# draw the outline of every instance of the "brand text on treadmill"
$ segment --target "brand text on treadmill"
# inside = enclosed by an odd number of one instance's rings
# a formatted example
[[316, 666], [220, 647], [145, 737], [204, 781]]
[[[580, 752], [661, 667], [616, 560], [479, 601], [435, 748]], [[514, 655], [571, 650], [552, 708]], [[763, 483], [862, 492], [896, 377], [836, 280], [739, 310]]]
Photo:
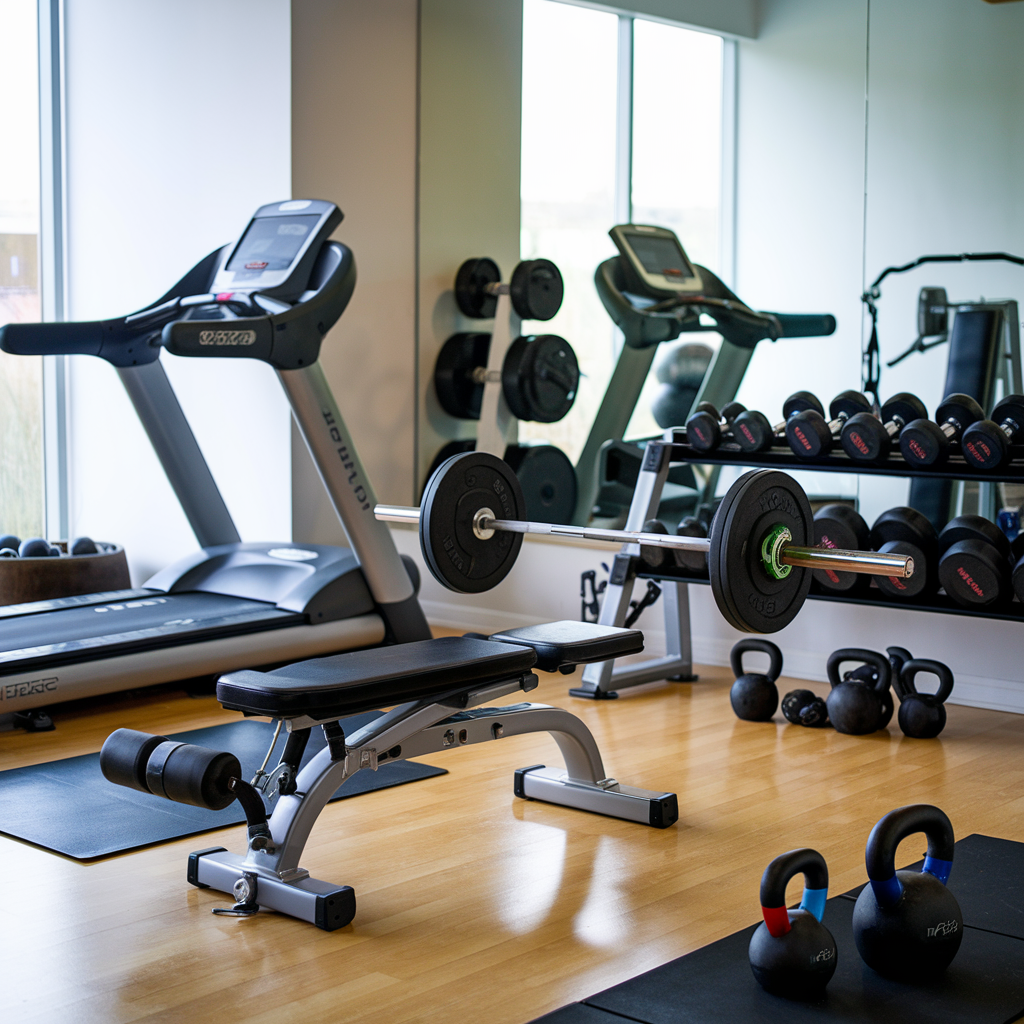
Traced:
[[256, 337], [256, 332], [252, 330], [205, 330], [200, 332], [199, 339], [200, 345], [227, 346], [248, 346], [254, 344]]

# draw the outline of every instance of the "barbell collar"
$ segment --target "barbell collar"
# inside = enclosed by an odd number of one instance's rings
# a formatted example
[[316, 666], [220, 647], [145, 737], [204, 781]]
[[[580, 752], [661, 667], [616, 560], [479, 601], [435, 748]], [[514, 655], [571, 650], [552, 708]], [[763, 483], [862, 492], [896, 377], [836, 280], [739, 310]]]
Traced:
[[[499, 520], [485, 514], [478, 514], [473, 525], [479, 535], [489, 531], [544, 535], [617, 544], [635, 544], [709, 553], [711, 541], [707, 538], [637, 532], [581, 526], [550, 524], [516, 520]], [[779, 561], [790, 566], [903, 578], [912, 577], [914, 570], [913, 557], [899, 554], [805, 547], [787, 544], [781, 548]], [[385, 505], [379, 504], [373, 509], [377, 520], [415, 525], [420, 522], [420, 509], [416, 507]]]

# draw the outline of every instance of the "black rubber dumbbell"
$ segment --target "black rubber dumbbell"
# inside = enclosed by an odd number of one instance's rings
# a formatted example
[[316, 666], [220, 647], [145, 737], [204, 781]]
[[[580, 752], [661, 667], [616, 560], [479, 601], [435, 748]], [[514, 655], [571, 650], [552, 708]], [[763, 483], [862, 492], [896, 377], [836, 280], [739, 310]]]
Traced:
[[921, 513], [911, 507], [897, 507], [883, 512], [872, 525], [870, 536], [871, 547], [878, 552], [911, 555], [914, 561], [914, 574], [908, 578], [881, 576], [873, 577], [877, 585], [885, 596], [901, 599], [912, 598], [934, 590], [936, 585], [937, 534], [931, 522]]
[[830, 420], [826, 421], [822, 413], [812, 409], [805, 410], [787, 420], [785, 431], [787, 441], [794, 454], [800, 457], [813, 458], [828, 454], [839, 440], [844, 426], [851, 417], [859, 413], [871, 413], [871, 403], [864, 394], [851, 390], [842, 392], [833, 399], [829, 407]]
[[[651, 569], [659, 569], [671, 558], [673, 553], [671, 549], [654, 545], [640, 545], [641, 560]], [[670, 531], [664, 523], [656, 518], [651, 518], [644, 523], [642, 532], [663, 535], [668, 535]]]
[[[694, 551], [682, 549], [676, 549], [671, 552], [677, 566], [694, 575], [706, 576], [708, 572], [707, 561], [707, 554], [702, 551]], [[709, 535], [706, 524], [696, 517], [687, 516], [679, 524], [676, 531], [677, 535], [705, 538]]]
[[970, 395], [954, 393], [947, 396], [937, 409], [934, 422], [926, 418], [919, 418], [908, 422], [900, 433], [899, 444], [902, 455], [909, 464], [920, 467], [944, 463], [947, 459], [952, 446], [959, 444], [966, 429], [985, 416], [981, 407]]
[[985, 607], [1006, 601], [1011, 594], [1010, 543], [998, 526], [982, 516], [967, 513], [951, 520], [938, 535], [938, 578], [947, 595], [960, 605], [967, 607]]
[[1011, 445], [1021, 443], [1024, 426], [1024, 395], [1011, 395], [1002, 399], [993, 409], [991, 419], [980, 419], [965, 430], [961, 442], [961, 450], [966, 462], [974, 468], [985, 470], [995, 469], [1009, 459]]
[[1011, 543], [1011, 563], [1013, 567], [1011, 578], [1014, 591], [1019, 599], [1024, 603], [1024, 532], [1021, 532]]
[[[870, 531], [865, 521], [851, 505], [832, 503], [822, 507], [814, 515], [814, 546], [830, 549], [851, 550], [866, 550], [870, 541]], [[812, 570], [812, 579], [817, 587], [827, 592], [844, 593], [867, 586], [868, 577], [856, 573], [829, 570]]]
[[711, 403], [701, 402], [694, 413], [686, 421], [686, 433], [687, 441], [694, 449], [703, 453], [710, 452], [718, 448], [722, 441], [732, 439], [732, 422], [737, 416], [746, 411], [745, 406], [737, 402], [731, 402], [724, 407], [720, 413]]
[[893, 442], [897, 440], [905, 424], [919, 418], [927, 418], [927, 409], [917, 397], [909, 393], [898, 393], [890, 398], [881, 408], [881, 420], [870, 413], [858, 413], [850, 418], [843, 428], [840, 439], [843, 449], [852, 460], [860, 462], [871, 462], [884, 459], [888, 454]]
[[745, 453], [757, 453], [769, 450], [775, 445], [785, 443], [785, 427], [790, 418], [802, 412], [812, 410], [823, 413], [821, 403], [811, 392], [798, 391], [787, 398], [783, 405], [784, 420], [773, 426], [764, 414], [755, 410], [747, 410], [735, 418], [732, 425], [733, 439]]

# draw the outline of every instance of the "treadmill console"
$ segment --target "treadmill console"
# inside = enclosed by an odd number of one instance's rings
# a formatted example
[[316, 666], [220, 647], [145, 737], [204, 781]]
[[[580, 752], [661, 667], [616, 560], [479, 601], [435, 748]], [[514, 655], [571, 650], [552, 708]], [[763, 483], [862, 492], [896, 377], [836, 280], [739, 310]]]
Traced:
[[214, 293], [237, 292], [256, 292], [287, 301], [296, 301], [305, 289], [314, 262], [323, 243], [342, 220], [342, 213], [335, 204], [321, 200], [297, 199], [270, 204], [259, 208], [217, 272], [211, 289]]
[[699, 295], [703, 288], [702, 278], [688, 258], [677, 237], [670, 229], [646, 225], [625, 224], [613, 227], [609, 233], [613, 241], [647, 296], [660, 298], [665, 297]]

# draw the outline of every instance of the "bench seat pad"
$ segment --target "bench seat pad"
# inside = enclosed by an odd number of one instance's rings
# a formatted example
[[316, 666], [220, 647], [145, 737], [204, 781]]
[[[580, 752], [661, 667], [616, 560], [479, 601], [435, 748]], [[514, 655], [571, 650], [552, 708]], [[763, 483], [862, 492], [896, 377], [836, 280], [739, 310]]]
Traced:
[[217, 698], [226, 708], [270, 717], [291, 717], [302, 715], [324, 720], [414, 700], [431, 698], [478, 683], [512, 678], [528, 673], [538, 658], [533, 647], [462, 637], [444, 637], [435, 639], [344, 653], [300, 662], [268, 672], [245, 670], [222, 675], [217, 684]]
[[491, 640], [534, 647], [537, 653], [536, 667], [544, 671], [554, 672], [563, 667], [611, 659], [642, 652], [644, 648], [642, 631], [573, 620], [563, 620], [503, 631], [492, 635]]

